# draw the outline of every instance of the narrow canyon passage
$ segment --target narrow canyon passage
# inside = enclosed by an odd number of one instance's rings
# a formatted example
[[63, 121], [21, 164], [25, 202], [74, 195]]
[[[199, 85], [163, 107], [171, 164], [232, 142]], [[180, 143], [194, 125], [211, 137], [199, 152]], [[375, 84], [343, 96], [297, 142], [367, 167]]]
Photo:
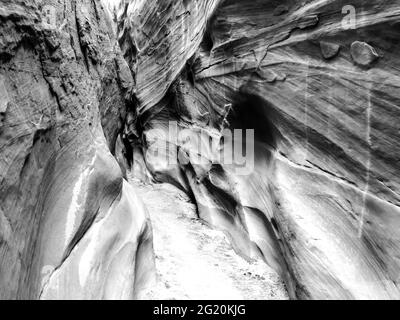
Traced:
[[158, 284], [150, 294], [149, 299], [278, 299], [288, 299], [286, 289], [280, 277], [261, 260], [248, 262], [236, 254], [223, 233], [212, 229], [197, 218], [195, 207], [184, 193], [173, 186], [165, 184], [157, 185], [143, 185], [132, 179], [130, 181], [147, 207], [150, 214], [153, 230]]
[[[0, 0], [0, 300], [47, 299], [51, 300], [220, 299], [278, 299], [331, 300], [400, 299], [400, 31], [400, 0], [227, 0]], [[262, 259], [248, 261], [240, 255]]]

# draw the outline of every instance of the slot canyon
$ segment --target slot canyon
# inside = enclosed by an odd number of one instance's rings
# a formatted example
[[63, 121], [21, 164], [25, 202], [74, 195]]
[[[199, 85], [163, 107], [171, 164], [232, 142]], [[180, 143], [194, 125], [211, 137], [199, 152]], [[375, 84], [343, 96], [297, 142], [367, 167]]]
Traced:
[[229, 299], [268, 300], [307, 299], [317, 300], [400, 299], [400, 1], [394, 0], [214, 0], [0, 0], [0, 299], [89, 300]]

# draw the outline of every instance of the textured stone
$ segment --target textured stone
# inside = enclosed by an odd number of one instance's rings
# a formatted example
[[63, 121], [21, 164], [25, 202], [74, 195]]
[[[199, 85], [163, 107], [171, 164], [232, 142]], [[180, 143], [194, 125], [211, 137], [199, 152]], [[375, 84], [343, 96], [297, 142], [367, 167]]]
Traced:
[[[233, 0], [178, 1], [174, 0], [121, 1], [117, 14], [108, 17], [100, 1], [17, 1], [0, 0], [0, 110], [2, 114], [0, 137], [0, 299], [128, 299], [145, 297], [155, 278], [151, 226], [145, 209], [135, 190], [123, 178], [129, 174], [146, 181], [169, 182], [186, 192], [194, 203], [198, 217], [227, 234], [235, 251], [250, 261], [261, 258], [284, 279], [291, 299], [400, 299], [400, 177], [400, 149], [398, 141], [400, 109], [399, 29], [395, 22], [400, 18], [399, 1], [354, 0], [352, 4], [363, 17], [356, 21], [355, 30], [342, 28], [342, 0], [253, 1]], [[241, 146], [254, 150], [253, 166], [244, 169], [242, 164], [222, 161], [223, 152], [243, 153], [229, 145], [230, 137], [224, 129], [254, 129], [254, 141]], [[215, 142], [198, 152], [198, 141]], [[171, 121], [186, 134], [171, 131]], [[114, 29], [118, 31], [119, 49], [115, 40]], [[320, 39], [330, 45], [317, 44]]]
[[351, 44], [351, 54], [352, 58], [356, 64], [367, 67], [369, 66], [379, 58], [379, 56], [373, 47], [368, 44], [368, 43], [357, 41], [356, 41]]
[[134, 107], [132, 75], [121, 53], [100, 2], [87, 0], [71, 1], [10, 1], [0, 0], [0, 111], [5, 113], [0, 133], [0, 299], [102, 299], [113, 298], [126, 299], [140, 297], [153, 277], [151, 231], [145, 209], [135, 194], [135, 190], [125, 182], [116, 160], [112, 155], [117, 137], [122, 131], [126, 116]]
[[[205, 2], [203, 8], [187, 9], [192, 13], [190, 18], [177, 17], [165, 8], [176, 6], [175, 12], [184, 12], [175, 1], [145, 1], [140, 8], [132, 1], [126, 6], [133, 8], [134, 16], [121, 15], [119, 41], [132, 70], [148, 71], [145, 76], [138, 75], [139, 119], [143, 125], [139, 130], [146, 138], [148, 130], [159, 129], [159, 141], [164, 140], [171, 146], [175, 145], [174, 138], [168, 135], [168, 121], [173, 120], [196, 136], [200, 130], [211, 138], [223, 128], [255, 128], [255, 167], [249, 175], [238, 175], [235, 166], [214, 161], [218, 148], [202, 154], [203, 165], [196, 164], [196, 148], [188, 142], [178, 144], [178, 164], [169, 163], [151, 153], [144, 152], [145, 163], [155, 179], [174, 183], [194, 197], [200, 217], [229, 234], [237, 251], [251, 257], [258, 248], [265, 260], [284, 277], [291, 297], [307, 299], [348, 299], [399, 298], [399, 263], [397, 257], [400, 249], [399, 216], [400, 196], [398, 130], [399, 78], [398, 65], [399, 31], [393, 23], [399, 16], [399, 2], [394, 0], [384, 2], [355, 0], [352, 4], [363, 16], [362, 24], [356, 24], [356, 30], [342, 28], [342, 1], [292, 1], [290, 15], [274, 16], [275, 7], [289, 4], [281, 1], [245, 1], [233, 0], [219, 3]], [[340, 57], [333, 60], [321, 59], [321, 47], [315, 44], [316, 38], [342, 46]], [[384, 52], [384, 56], [371, 73], [355, 64], [369, 66], [376, 58], [376, 51], [361, 42], [372, 43], [378, 52]], [[128, 51], [129, 43], [141, 43], [138, 55]], [[271, 70], [276, 74], [286, 75], [286, 82], [271, 78]], [[331, 46], [327, 57], [336, 56], [336, 46]], [[152, 12], [166, 12], [157, 22]], [[144, 139], [141, 149], [150, 150], [150, 146]], [[192, 35], [200, 30], [202, 40]], [[213, 16], [205, 26], [205, 16]]]
[[326, 59], [331, 59], [335, 57], [339, 53], [340, 49], [340, 45], [333, 43], [326, 42], [324, 41], [320, 41], [320, 47], [322, 56]]

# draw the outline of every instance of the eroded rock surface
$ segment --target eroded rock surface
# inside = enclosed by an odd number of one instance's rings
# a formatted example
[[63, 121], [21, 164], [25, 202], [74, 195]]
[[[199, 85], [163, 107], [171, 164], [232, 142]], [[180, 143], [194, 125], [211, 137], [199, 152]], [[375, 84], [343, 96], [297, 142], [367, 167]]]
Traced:
[[[399, 284], [400, 204], [399, 90], [400, 6], [397, 0], [354, 0], [351, 5], [345, 0], [113, 0], [107, 3], [111, 16], [100, 1], [85, 0], [0, 1], [0, 299], [127, 299], [148, 297], [156, 287], [151, 225], [147, 212], [135, 188], [125, 180], [130, 169], [139, 180], [170, 183], [181, 189], [195, 206], [197, 217], [222, 233], [230, 242], [229, 246], [217, 241], [219, 249], [232, 248], [247, 261], [263, 261], [284, 279], [291, 299], [373, 299], [400, 298]], [[255, 129], [245, 134], [250, 138], [239, 145], [234, 144], [236, 136], [229, 134], [235, 129]], [[189, 226], [189, 230], [199, 235], [197, 227]], [[219, 278], [228, 283], [226, 273]], [[226, 161], [230, 154], [236, 161]]]
[[132, 74], [121, 54], [111, 27], [111, 23], [99, 1], [82, 0], [76, 1], [13, 1], [1, 0], [0, 5], [0, 108], [1, 116], [0, 147], [0, 299], [126, 299], [139, 297], [153, 278], [151, 230], [146, 211], [130, 185], [124, 180], [119, 166], [113, 154], [117, 137], [126, 121], [127, 114], [134, 110], [134, 100], [131, 91], [134, 85]]
[[[155, 180], [173, 183], [187, 192], [196, 202], [200, 217], [229, 234], [237, 251], [251, 256], [260, 255], [284, 277], [291, 297], [324, 299], [399, 298], [399, 215], [400, 195], [398, 134], [399, 100], [398, 43], [400, 10], [398, 1], [353, 1], [350, 11], [348, 2], [339, 0], [329, 1], [238, 1], [127, 1], [119, 10], [119, 41], [131, 69], [136, 72], [137, 96], [139, 101], [138, 128], [141, 138], [136, 139], [136, 161], [145, 163]], [[237, 174], [237, 166], [214, 160], [225, 146], [221, 137], [223, 128], [255, 128], [255, 159], [253, 171], [244, 175]], [[221, 143], [198, 156], [193, 140], [200, 134], [207, 139], [220, 136]], [[176, 121], [179, 129], [186, 129], [185, 138], [170, 133], [170, 120]], [[336, 44], [331, 46], [321, 55], [321, 42]], [[176, 164], [166, 160], [166, 154], [178, 160]], [[198, 157], [205, 161], [198, 165]]]

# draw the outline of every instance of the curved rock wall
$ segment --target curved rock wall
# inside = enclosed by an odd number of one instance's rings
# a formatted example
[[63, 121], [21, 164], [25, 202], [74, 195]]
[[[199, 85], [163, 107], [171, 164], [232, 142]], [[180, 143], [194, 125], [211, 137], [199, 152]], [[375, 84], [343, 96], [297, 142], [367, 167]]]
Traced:
[[[353, 1], [351, 5], [341, 0], [306, 1], [240, 0], [212, 1], [125, 1], [119, 11], [119, 40], [129, 66], [136, 74], [139, 117], [136, 123], [142, 147], [135, 155], [143, 154], [146, 166], [156, 180], [172, 182], [187, 191], [196, 202], [200, 217], [219, 227], [230, 235], [237, 251], [248, 257], [259, 253], [285, 277], [292, 298], [343, 299], [399, 298], [399, 165], [398, 135], [399, 71], [398, 65], [400, 6], [397, 0], [375, 1]], [[237, 166], [214, 160], [226, 147], [223, 128], [234, 129], [255, 129], [254, 149], [254, 169], [245, 174], [238, 174]], [[221, 142], [199, 156], [193, 142], [199, 136], [209, 139], [216, 137]], [[178, 130], [185, 130], [185, 135], [171, 133], [170, 120], [176, 121]], [[131, 131], [126, 130], [132, 141], [138, 138]]]
[[127, 114], [133, 114], [135, 106], [132, 94], [133, 82], [132, 74], [122, 56], [113, 33], [111, 23], [100, 2], [87, 0], [71, 1], [44, 0], [40, 1], [14, 1], [0, 0], [0, 108], [1, 116], [0, 141], [0, 298], [5, 299], [115, 299], [140, 298], [153, 277], [153, 260], [151, 230], [145, 208], [135, 194], [135, 190], [123, 180], [121, 170], [113, 155], [118, 135], [122, 130]]
[[[184, 190], [196, 204], [199, 217], [227, 233], [237, 253], [248, 259], [260, 256], [284, 277], [291, 298], [308, 299], [372, 299], [399, 298], [399, 150], [398, 146], [399, 86], [398, 57], [400, 29], [400, 6], [396, 0], [375, 1], [307, 0], [146, 0], [110, 1], [120, 3], [117, 17], [109, 17], [99, 0], [0, 1], [0, 299], [128, 299], [145, 297], [154, 280], [154, 265], [151, 228], [146, 210], [132, 187], [123, 179], [129, 166], [138, 178], [172, 183]], [[247, 138], [237, 145], [235, 130], [244, 130]], [[119, 47], [116, 41], [112, 18], [117, 20]]]

